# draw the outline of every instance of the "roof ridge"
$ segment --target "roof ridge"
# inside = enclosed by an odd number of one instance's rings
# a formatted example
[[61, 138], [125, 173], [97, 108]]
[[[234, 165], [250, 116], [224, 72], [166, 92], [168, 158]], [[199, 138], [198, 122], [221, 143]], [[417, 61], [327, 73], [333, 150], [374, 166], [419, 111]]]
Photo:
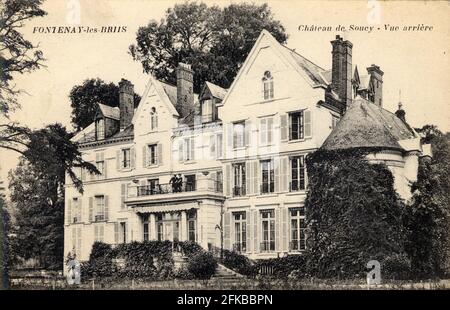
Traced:
[[304, 56], [300, 54], [293, 49], [288, 47], [285, 45], [280, 43], [281, 46], [287, 49], [293, 53], [301, 57], [305, 60], [319, 69], [323, 71], [328, 71], [323, 68], [310, 60]]

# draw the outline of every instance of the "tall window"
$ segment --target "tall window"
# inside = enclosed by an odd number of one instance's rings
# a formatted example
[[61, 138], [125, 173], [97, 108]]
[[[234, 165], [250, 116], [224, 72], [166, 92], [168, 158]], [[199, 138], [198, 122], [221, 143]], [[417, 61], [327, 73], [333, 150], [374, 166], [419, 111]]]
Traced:
[[246, 237], [247, 239], [246, 230], [246, 212], [235, 212], [233, 213], [234, 225], [234, 236], [235, 234], [234, 240], [235, 242], [233, 246], [233, 249], [238, 252], [245, 252], [246, 250]]
[[188, 191], [195, 191], [196, 189], [196, 176], [194, 175], [186, 175], [185, 178], [185, 190]]
[[270, 72], [271, 71], [266, 71], [262, 79], [263, 87], [263, 94], [264, 100], [272, 99], [274, 96], [274, 87], [273, 78]]
[[291, 191], [305, 190], [306, 188], [306, 169], [305, 162], [303, 154], [302, 156], [296, 156], [291, 158], [291, 182], [290, 187]]
[[95, 221], [103, 221], [105, 217], [105, 200], [103, 195], [101, 196], [95, 196]]
[[273, 136], [272, 132], [273, 122], [273, 118], [271, 117], [269, 118], [264, 118], [260, 120], [260, 139], [261, 145], [265, 145], [273, 143], [272, 142], [272, 136]]
[[187, 216], [188, 224], [188, 240], [191, 241], [195, 242], [197, 238], [196, 237], [196, 212], [188, 212]]
[[244, 147], [245, 145], [245, 123], [246, 122], [243, 121], [239, 122], [233, 123], [233, 147], [235, 148]]
[[149, 241], [149, 224], [148, 222], [144, 222], [143, 225], [143, 240], [145, 241]]
[[77, 223], [81, 221], [81, 209], [80, 202], [78, 198], [73, 198], [72, 203], [72, 217], [73, 215], [72, 221], [73, 223]]
[[185, 138], [183, 141], [183, 160], [186, 161], [194, 160], [195, 158], [195, 148], [194, 137], [189, 137], [191, 138]]
[[263, 160], [265, 161], [261, 161], [261, 193], [270, 193], [274, 192], [274, 172], [273, 161], [271, 160]]
[[157, 144], [151, 144], [153, 145], [148, 145], [148, 165], [154, 165], [158, 164], [158, 160], [157, 155], [158, 157], [157, 148]]
[[305, 231], [306, 227], [305, 222], [305, 212], [303, 206], [302, 208], [290, 209], [290, 233], [291, 231], [290, 240], [290, 250], [295, 251], [305, 250], [306, 246], [306, 238]]
[[147, 186], [141, 187], [143, 189], [143, 193], [140, 194], [144, 195], [151, 195], [158, 194], [162, 191], [160, 191], [159, 183], [159, 179], [155, 178], [157, 179], [148, 179], [147, 182]]
[[245, 196], [246, 194], [246, 178], [245, 163], [236, 163], [238, 164], [233, 164], [234, 180], [233, 195], [236, 196]]
[[102, 178], [105, 176], [105, 171], [104, 162], [102, 159], [101, 161], [97, 161], [96, 163], [96, 167], [97, 169], [100, 173], [100, 175], [97, 175], [97, 179], [101, 179]]
[[100, 140], [105, 139], [105, 128], [104, 119], [102, 118], [98, 118], [100, 119], [97, 119], [95, 124], [96, 134], [96, 140]]
[[122, 168], [130, 168], [131, 166], [131, 157], [130, 153], [131, 153], [129, 148], [125, 149], [123, 149], [121, 150], [122, 154]]
[[223, 149], [223, 137], [222, 133], [218, 133], [216, 137], [217, 137], [216, 150], [217, 158], [218, 158], [222, 157]]
[[158, 223], [157, 224], [157, 235], [158, 241], [163, 241], [164, 239], [163, 228], [163, 224], [164, 223], [160, 222]]
[[261, 220], [262, 234], [261, 251], [265, 252], [268, 251], [274, 251], [275, 249], [275, 217], [274, 210], [263, 210], [265, 211], [261, 211]]
[[209, 122], [213, 121], [213, 104], [212, 99], [206, 99], [208, 100], [204, 100], [202, 106], [202, 118], [203, 122]]
[[155, 107], [152, 107], [151, 110], [150, 114], [151, 118], [150, 120], [151, 122], [151, 129], [152, 131], [157, 129], [158, 125], [158, 115]]
[[301, 112], [297, 112], [289, 114], [289, 120], [290, 124], [289, 129], [289, 138], [290, 140], [294, 140], [303, 139], [304, 137], [304, 118], [303, 111], [299, 111]]
[[127, 223], [125, 222], [120, 222], [120, 242], [122, 243], [126, 243], [127, 241]]

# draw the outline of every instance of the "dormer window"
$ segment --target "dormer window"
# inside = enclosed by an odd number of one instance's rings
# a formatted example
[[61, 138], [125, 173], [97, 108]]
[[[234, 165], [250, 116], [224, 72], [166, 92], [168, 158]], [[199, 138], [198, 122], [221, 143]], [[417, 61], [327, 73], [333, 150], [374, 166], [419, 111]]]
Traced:
[[273, 78], [270, 72], [271, 71], [266, 71], [262, 79], [263, 87], [263, 96], [264, 100], [266, 100], [273, 99], [274, 95], [274, 89]]
[[150, 119], [151, 125], [151, 129], [152, 131], [157, 129], [158, 125], [158, 115], [155, 107], [152, 107], [151, 110], [151, 121]]
[[203, 122], [211, 122], [213, 119], [213, 100], [211, 99], [207, 99], [203, 101], [202, 108], [202, 118]]
[[105, 139], [105, 128], [104, 119], [102, 118], [98, 118], [100, 119], [97, 119], [95, 124], [96, 136], [96, 140], [100, 140]]

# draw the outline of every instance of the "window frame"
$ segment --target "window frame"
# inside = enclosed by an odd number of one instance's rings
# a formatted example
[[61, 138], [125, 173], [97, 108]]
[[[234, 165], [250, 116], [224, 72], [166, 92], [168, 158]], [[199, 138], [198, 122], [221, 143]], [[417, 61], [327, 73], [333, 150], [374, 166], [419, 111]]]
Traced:
[[[260, 163], [260, 172], [261, 180], [260, 178], [261, 190], [261, 194], [269, 194], [274, 193], [275, 189], [275, 185], [274, 164], [274, 160], [272, 159], [267, 159], [265, 160], [261, 160]], [[264, 168], [265, 164], [268, 164], [267, 169], [267, 191], [264, 190], [265, 186], [264, 177]]]
[[[233, 181], [233, 196], [236, 197], [246, 196], [246, 182], [247, 178], [246, 163], [244, 162], [240, 162], [238, 163], [233, 163], [232, 165]], [[239, 181], [239, 184], [237, 184], [237, 181]]]
[[[233, 132], [232, 130], [233, 138], [233, 149], [237, 149], [242, 148], [246, 146], [245, 135], [245, 129], [246, 131], [245, 125], [245, 121], [238, 121], [233, 123]], [[241, 128], [241, 131], [236, 129]], [[240, 142], [239, 144], [237, 143]]]
[[[121, 159], [120, 166], [121, 164], [121, 169], [131, 169], [131, 148], [122, 148], [121, 151]], [[128, 159], [126, 159], [126, 156], [125, 156], [128, 152]]]
[[[288, 114], [289, 128], [289, 141], [294, 141], [301, 140], [305, 139], [305, 123], [304, 110], [299, 111], [291, 112]], [[293, 138], [293, 127], [294, 129], [293, 122], [293, 116], [298, 114], [299, 115], [297, 125], [297, 138]]]
[[[274, 252], [276, 248], [276, 221], [275, 212], [274, 208], [269, 210], [260, 210], [261, 232], [261, 252]], [[267, 240], [265, 237], [265, 232], [267, 232]], [[266, 222], [267, 224], [267, 229], [264, 228]], [[266, 217], [263, 215], [267, 215]]]
[[233, 224], [234, 230], [234, 239], [233, 250], [237, 251], [239, 253], [246, 252], [247, 250], [247, 221], [246, 212], [244, 211], [239, 211], [237, 212], [232, 212], [232, 216], [234, 225]]
[[[307, 187], [308, 182], [307, 181], [307, 173], [306, 168], [305, 155], [294, 155], [289, 158], [290, 168], [290, 181], [289, 188], [290, 192], [303, 191], [305, 191]], [[297, 162], [296, 173], [296, 177], [297, 185], [298, 186], [294, 187], [294, 171], [293, 162], [295, 161]]]
[[[289, 215], [289, 251], [296, 252], [300, 252], [306, 250], [306, 224], [305, 207], [300, 207], [288, 209]], [[295, 222], [295, 227], [293, 227], [293, 222]], [[295, 211], [295, 215], [291, 214]]]
[[263, 98], [265, 101], [268, 100], [272, 100], [274, 97], [274, 79], [270, 71], [265, 71], [263, 76], [262, 79], [262, 88]]
[[[106, 207], [105, 202], [105, 196], [103, 195], [96, 195], [94, 196], [95, 200], [94, 216], [95, 222], [105, 221], [105, 208]], [[100, 204], [99, 202], [100, 200]]]
[[[158, 144], [156, 143], [152, 143], [154, 144], [148, 144], [147, 147], [147, 156], [146, 160], [147, 162], [147, 166], [154, 166], [158, 165], [159, 161], [158, 154]], [[152, 153], [153, 151], [153, 155]]]

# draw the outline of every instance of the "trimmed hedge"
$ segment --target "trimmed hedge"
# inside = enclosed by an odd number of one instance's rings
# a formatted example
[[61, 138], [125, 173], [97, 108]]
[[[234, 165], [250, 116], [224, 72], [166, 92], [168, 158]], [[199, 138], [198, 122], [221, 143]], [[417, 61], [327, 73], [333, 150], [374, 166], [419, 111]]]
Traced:
[[217, 262], [211, 253], [207, 252], [201, 252], [189, 258], [188, 262], [187, 269], [196, 279], [209, 279], [214, 274], [217, 267]]
[[223, 253], [223, 260], [221, 261], [224, 266], [240, 274], [250, 277], [256, 276], [258, 270], [254, 264], [250, 260], [250, 259], [245, 256], [234, 251], [224, 250]]
[[[186, 241], [182, 242], [158, 241], [146, 241], [121, 244], [113, 248], [108, 244], [97, 242], [93, 244], [92, 250], [88, 261], [81, 264], [82, 279], [86, 279], [94, 277], [108, 277], [129, 278], [153, 280], [164, 280], [176, 278], [187, 279], [206, 279], [211, 277], [217, 267], [217, 263], [212, 255], [206, 252], [201, 246], [194, 242]], [[188, 258], [187, 266], [175, 272], [172, 249], [182, 251], [180, 252]], [[118, 266], [112, 261], [115, 259], [124, 259], [124, 266]]]

